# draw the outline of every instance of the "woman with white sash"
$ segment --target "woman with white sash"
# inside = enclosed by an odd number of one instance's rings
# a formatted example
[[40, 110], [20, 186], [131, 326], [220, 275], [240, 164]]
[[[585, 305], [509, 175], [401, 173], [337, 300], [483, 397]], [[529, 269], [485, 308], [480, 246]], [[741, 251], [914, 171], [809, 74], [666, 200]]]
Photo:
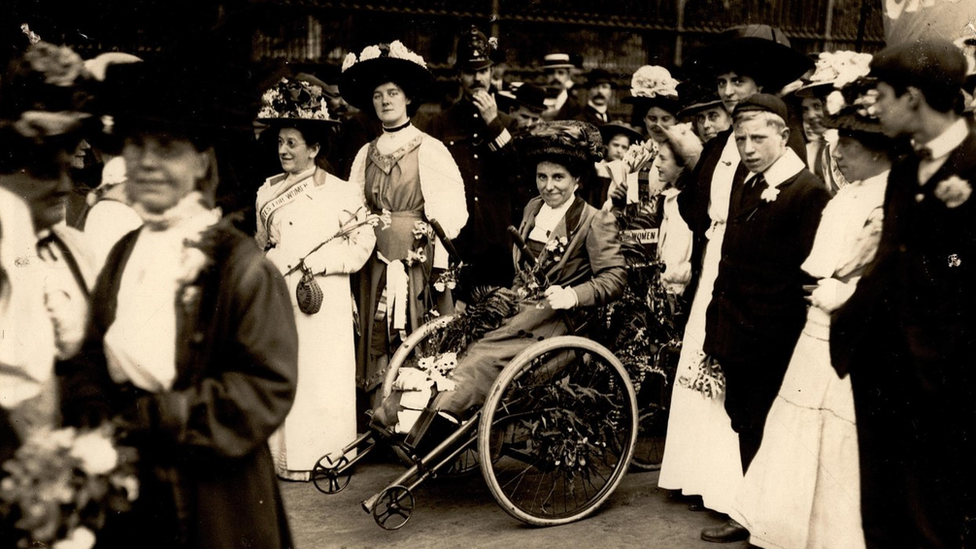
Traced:
[[[258, 223], [256, 237], [258, 243], [285, 277], [291, 297], [299, 336], [299, 382], [294, 404], [284, 424], [271, 437], [270, 444], [278, 477], [290, 480], [307, 481], [316, 462], [323, 455], [337, 451], [356, 436], [356, 418], [354, 316], [349, 274], [360, 270], [374, 248], [375, 238], [372, 227], [363, 223], [367, 213], [361, 193], [357, 188], [316, 166], [316, 158], [324, 156], [329, 119], [321, 82], [309, 75], [300, 75], [293, 79], [283, 79], [263, 96], [264, 105], [258, 116], [278, 137], [278, 155], [284, 172], [267, 179], [258, 191], [256, 204]], [[302, 278], [321, 289], [321, 300], [311, 307], [295, 296]]]

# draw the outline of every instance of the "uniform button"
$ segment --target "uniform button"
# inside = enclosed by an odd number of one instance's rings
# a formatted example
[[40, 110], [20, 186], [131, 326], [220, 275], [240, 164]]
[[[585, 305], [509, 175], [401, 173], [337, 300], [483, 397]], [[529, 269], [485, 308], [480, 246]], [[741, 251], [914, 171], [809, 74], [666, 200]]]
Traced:
[[474, 115], [473, 113], [473, 118], [478, 118], [479, 115], [476, 112]]
[[454, 141], [450, 141], [449, 144], [449, 145], [453, 146], [455, 143]]
[[476, 202], [478, 202], [479, 198], [477, 197], [475, 197], [474, 200]]
[[474, 154], [473, 157], [474, 159], [478, 159], [478, 155], [476, 154]]
[[899, 246], [899, 250], [902, 254], [903, 253], [907, 252], [907, 248], [905, 245], [901, 245]]
[[473, 138], [478, 138], [478, 134], [476, 132], [474, 135], [473, 133]]
[[925, 197], [924, 194], [920, 193], [919, 193], [915, 195], [915, 198], [916, 202], [921, 202], [923, 201]]
[[474, 180], [479, 180], [479, 176], [477, 175], [475, 175], [474, 178]]
[[192, 339], [193, 343], [199, 344], [203, 342], [205, 338], [205, 334], [203, 332], [197, 331], [192, 335]]

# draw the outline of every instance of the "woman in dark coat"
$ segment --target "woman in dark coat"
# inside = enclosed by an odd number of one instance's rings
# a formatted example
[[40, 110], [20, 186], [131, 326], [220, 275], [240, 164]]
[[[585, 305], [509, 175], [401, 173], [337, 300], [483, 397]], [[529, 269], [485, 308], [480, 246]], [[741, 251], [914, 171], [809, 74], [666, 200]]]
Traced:
[[111, 253], [91, 298], [95, 306], [85, 348], [77, 361], [66, 369], [65, 417], [80, 424], [113, 417], [122, 427], [123, 443], [137, 448], [140, 493], [130, 514], [112, 518], [97, 538], [101, 547], [234, 548], [240, 547], [283, 548], [292, 545], [267, 443], [268, 436], [283, 422], [293, 402], [297, 375], [297, 336], [292, 308], [283, 279], [250, 238], [233, 228], [213, 207], [216, 165], [211, 130], [218, 122], [203, 114], [207, 88], [170, 67], [145, 64], [120, 67], [108, 81], [140, 102], [124, 105], [116, 117], [129, 177], [128, 194], [146, 225], [124, 237]]
[[[457, 387], [437, 394], [429, 409], [439, 412], [438, 417], [467, 418], [482, 405], [496, 377], [512, 359], [534, 341], [566, 334], [569, 329], [566, 320], [572, 309], [602, 306], [621, 296], [626, 282], [626, 263], [621, 252], [616, 223], [611, 213], [592, 207], [575, 194], [581, 184], [592, 178], [595, 161], [601, 157], [602, 141], [598, 130], [588, 123], [576, 121], [554, 121], [536, 125], [518, 146], [536, 181], [540, 194], [526, 205], [519, 232], [526, 245], [525, 251], [515, 248], [513, 260], [519, 269], [512, 289], [518, 300], [517, 312], [468, 348], [450, 377]], [[399, 394], [395, 393], [374, 412], [373, 421], [392, 427], [397, 423], [400, 406]], [[530, 263], [523, 254], [531, 254], [536, 261]], [[402, 424], [398, 430], [406, 432], [408, 427]]]

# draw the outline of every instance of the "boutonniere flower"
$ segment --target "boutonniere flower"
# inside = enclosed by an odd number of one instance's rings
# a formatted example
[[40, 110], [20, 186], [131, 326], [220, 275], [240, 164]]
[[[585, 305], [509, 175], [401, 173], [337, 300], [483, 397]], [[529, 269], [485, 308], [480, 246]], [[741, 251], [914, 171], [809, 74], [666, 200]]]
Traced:
[[760, 198], [766, 202], [770, 203], [774, 202], [777, 198], [780, 192], [779, 188], [767, 186], [763, 191]]
[[567, 237], [561, 237], [557, 238], [554, 238], [548, 241], [546, 245], [546, 249], [550, 258], [551, 258], [554, 263], [560, 261], [565, 253], [568, 242]]
[[945, 203], [948, 208], [952, 209], [961, 205], [967, 201], [972, 193], [972, 186], [968, 181], [964, 180], [957, 176], [953, 176], [938, 183], [934, 191], [934, 195]]

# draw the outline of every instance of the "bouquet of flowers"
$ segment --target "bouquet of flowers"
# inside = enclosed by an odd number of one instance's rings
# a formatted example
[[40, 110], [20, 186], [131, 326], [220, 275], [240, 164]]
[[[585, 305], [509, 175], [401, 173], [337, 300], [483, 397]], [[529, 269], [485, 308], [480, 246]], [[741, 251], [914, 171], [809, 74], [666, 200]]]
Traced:
[[692, 390], [701, 393], [705, 398], [714, 399], [724, 394], [725, 390], [725, 375], [718, 361], [711, 356], [702, 354], [697, 370], [693, 372], [695, 377], [693, 378], [682, 376], [678, 380], [681, 385]]
[[28, 438], [12, 458], [3, 464], [3, 479], [0, 483], [0, 519], [10, 525], [17, 538], [16, 547], [23, 548], [42, 546], [57, 549], [87, 549], [94, 545], [96, 533], [103, 527], [107, 516], [128, 511], [139, 494], [139, 486], [134, 467], [136, 456], [133, 448], [115, 446], [112, 427], [107, 425], [94, 430], [79, 430], [68, 428], [55, 431], [41, 431]]

